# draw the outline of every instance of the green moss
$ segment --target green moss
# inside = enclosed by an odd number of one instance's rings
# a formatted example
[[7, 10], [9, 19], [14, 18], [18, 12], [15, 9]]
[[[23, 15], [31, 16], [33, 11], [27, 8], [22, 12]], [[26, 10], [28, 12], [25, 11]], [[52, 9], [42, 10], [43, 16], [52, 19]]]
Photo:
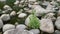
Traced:
[[39, 28], [40, 25], [39, 20], [35, 15], [35, 11], [32, 11], [32, 16], [29, 17], [30, 19], [29, 27], [35, 29]]

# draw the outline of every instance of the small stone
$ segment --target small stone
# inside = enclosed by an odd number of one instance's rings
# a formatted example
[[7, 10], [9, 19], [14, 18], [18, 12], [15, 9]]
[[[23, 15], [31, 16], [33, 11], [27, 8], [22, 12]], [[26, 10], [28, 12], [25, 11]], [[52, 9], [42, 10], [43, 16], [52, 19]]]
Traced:
[[40, 20], [40, 29], [45, 32], [49, 33], [53, 33], [54, 31], [54, 27], [52, 21], [49, 19], [44, 19]]
[[21, 30], [25, 30], [23, 29], [28, 28], [24, 25], [22, 24], [19, 25], [18, 26], [17, 24], [16, 29]]
[[4, 5], [3, 9], [8, 10], [12, 10], [12, 8], [10, 6], [6, 5]]
[[60, 34], [60, 31], [59, 30], [55, 30], [55, 33], [53, 34]]
[[57, 19], [55, 23], [56, 28], [59, 29], [60, 29], [60, 16], [58, 17], [57, 18]]
[[18, 15], [19, 18], [23, 18], [27, 16], [27, 14], [23, 13], [22, 13]]
[[3, 32], [7, 31], [8, 30], [15, 29], [15, 26], [11, 24], [5, 24], [3, 27]]
[[57, 15], [60, 16], [60, 10], [59, 10]]
[[15, 5], [18, 5], [19, 3], [19, 1], [14, 2]]
[[10, 20], [10, 15], [8, 14], [3, 14], [2, 13], [1, 18], [3, 21], [7, 21]]
[[16, 11], [12, 11], [10, 14], [10, 16], [15, 16], [16, 15]]
[[33, 29], [29, 31], [33, 32], [35, 34], [39, 34], [40, 33], [39, 29]]

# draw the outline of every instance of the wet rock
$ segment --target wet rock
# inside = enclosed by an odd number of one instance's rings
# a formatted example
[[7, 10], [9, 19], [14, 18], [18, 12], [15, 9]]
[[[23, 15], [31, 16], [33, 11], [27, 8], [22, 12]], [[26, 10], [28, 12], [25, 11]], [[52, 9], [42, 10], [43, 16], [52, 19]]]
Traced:
[[13, 3], [16, 5], [20, 4], [19, 3], [19, 2], [20, 1], [16, 0], [17, 1]]
[[27, 14], [23, 13], [22, 13], [18, 15], [19, 18], [23, 18], [27, 16]]
[[60, 16], [60, 11], [59, 9], [57, 16]]
[[5, 24], [3, 27], [3, 32], [7, 31], [8, 30], [15, 29], [15, 26], [11, 24]]
[[39, 29], [33, 29], [29, 31], [33, 32], [35, 34], [39, 34], [40, 33]]
[[30, 2], [36, 2], [36, 0], [27, 0]]
[[53, 34], [60, 34], [60, 31], [59, 30], [55, 30], [55, 33]]
[[10, 15], [8, 14], [3, 14], [2, 13], [1, 18], [3, 21], [7, 21], [10, 20]]
[[17, 24], [16, 29], [21, 30], [25, 30], [23, 29], [28, 28], [24, 25], [22, 24], [19, 25], [18, 26]]
[[57, 19], [55, 23], [56, 28], [59, 29], [60, 29], [60, 16], [58, 17], [57, 18]]
[[40, 29], [45, 32], [49, 33], [53, 33], [54, 31], [54, 27], [52, 21], [49, 19], [44, 19], [40, 20]]
[[10, 14], [10, 16], [15, 16], [16, 15], [16, 11], [12, 11]]

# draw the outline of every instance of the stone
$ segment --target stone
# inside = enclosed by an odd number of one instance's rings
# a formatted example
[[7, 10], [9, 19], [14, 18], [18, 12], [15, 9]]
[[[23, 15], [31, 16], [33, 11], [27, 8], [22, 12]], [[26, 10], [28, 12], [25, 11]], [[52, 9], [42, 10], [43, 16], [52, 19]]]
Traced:
[[3, 9], [8, 10], [12, 10], [12, 8], [8, 5], [4, 5]]
[[30, 2], [36, 2], [36, 0], [27, 0]]
[[34, 33], [35, 34], [39, 34], [40, 33], [39, 29], [31, 29], [30, 31]]
[[34, 33], [26, 30], [20, 31], [19, 31], [15, 29], [10, 29], [12, 30], [8, 30], [2, 34], [32, 34]]
[[49, 4], [46, 9], [46, 12], [50, 13], [48, 12], [52, 13], [55, 12], [55, 8], [54, 7], [56, 6], [54, 6], [50, 4]]
[[39, 5], [34, 5], [31, 7], [35, 9], [33, 10], [36, 10], [36, 16], [41, 16], [41, 14], [46, 13], [47, 13], [47, 11]]
[[17, 25], [16, 28], [16, 29], [21, 30], [25, 30], [23, 29], [28, 28], [23, 24], [19, 24], [21, 25]]
[[10, 16], [15, 16], [16, 15], [16, 11], [12, 11], [10, 14]]
[[10, 20], [10, 15], [8, 14], [3, 14], [2, 13], [1, 18], [3, 21], [7, 21]]
[[0, 18], [0, 30], [3, 26], [3, 22]]
[[19, 18], [23, 18], [27, 16], [27, 14], [26, 13], [22, 13], [18, 15]]
[[20, 1], [16, 0], [17, 1], [13, 3], [16, 5], [20, 4], [19, 3], [19, 2]]
[[53, 21], [57, 19], [53, 16], [56, 14], [52, 13], [49, 13], [45, 15], [44, 18], [47, 18], [52, 20]]
[[55, 24], [56, 28], [59, 29], [60, 29], [60, 16], [58, 17], [57, 18]]
[[41, 19], [40, 22], [40, 30], [41, 30], [48, 33], [53, 33], [54, 31], [54, 27], [52, 22], [51, 19]]
[[60, 34], [60, 31], [59, 30], [55, 30], [55, 33], [53, 34]]
[[11, 24], [5, 24], [3, 27], [3, 32], [7, 31], [8, 30], [15, 29], [15, 26]]
[[60, 10], [58, 10], [58, 14], [56, 15], [60, 16]]

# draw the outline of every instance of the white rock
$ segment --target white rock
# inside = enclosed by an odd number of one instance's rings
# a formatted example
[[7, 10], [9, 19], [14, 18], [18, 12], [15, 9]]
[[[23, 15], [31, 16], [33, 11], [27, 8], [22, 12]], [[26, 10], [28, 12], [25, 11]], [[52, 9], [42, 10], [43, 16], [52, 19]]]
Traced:
[[8, 30], [15, 29], [15, 26], [11, 24], [5, 24], [3, 27], [3, 32], [7, 31]]
[[49, 33], [53, 33], [54, 31], [54, 27], [52, 21], [49, 19], [44, 19], [40, 20], [40, 29], [45, 32]]
[[19, 3], [19, 1], [14, 2], [15, 5], [18, 5]]
[[58, 17], [57, 18], [57, 19], [55, 23], [56, 28], [59, 29], [60, 29], [60, 16]]
[[19, 31], [15, 29], [11, 29], [13, 30], [8, 30], [2, 34], [32, 34], [34, 33], [26, 30], [20, 31]]
[[27, 16], [27, 14], [23, 13], [22, 13], [18, 15], [19, 18], [23, 18]]
[[29, 31], [33, 32], [35, 34], [39, 34], [40, 33], [39, 29], [33, 29]]
[[27, 0], [30, 2], [36, 2], [36, 0]]
[[16, 11], [12, 11], [10, 14], [10, 16], [15, 16], [16, 15]]
[[8, 14], [3, 14], [2, 13], [1, 18], [3, 21], [7, 21], [10, 20], [10, 15]]
[[42, 5], [47, 6], [50, 4], [48, 1], [44, 1], [42, 4]]
[[54, 12], [55, 12], [55, 7], [54, 9], [55, 6], [49, 4], [46, 9], [46, 12], [51, 12], [49, 13]]
[[28, 28], [24, 25], [22, 24], [19, 25], [18, 26], [17, 24], [16, 29], [21, 30], [25, 30], [23, 29]]
[[0, 28], [4, 27], [3, 26], [3, 22], [0, 18]]
[[60, 2], [60, 0], [57, 0], [57, 2]]
[[11, 10], [13, 9], [9, 6], [8, 5], [4, 5], [3, 9], [10, 10]]
[[36, 16], [41, 16], [41, 14], [46, 13], [47, 13], [47, 11], [39, 5], [33, 5], [34, 10], [36, 10]]
[[47, 18], [53, 20], [53, 21], [57, 19], [53, 16], [56, 14], [52, 13], [47, 13], [49, 14], [46, 14], [44, 18]]

